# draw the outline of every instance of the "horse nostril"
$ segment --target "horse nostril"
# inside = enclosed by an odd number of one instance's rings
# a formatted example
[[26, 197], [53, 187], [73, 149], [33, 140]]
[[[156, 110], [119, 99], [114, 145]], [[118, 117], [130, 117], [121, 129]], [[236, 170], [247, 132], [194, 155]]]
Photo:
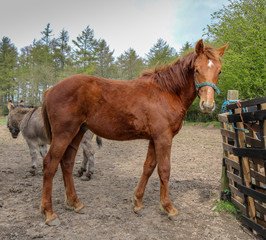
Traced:
[[202, 101], [200, 106], [202, 110], [203, 109], [205, 108], [204, 103], [204, 101]]
[[212, 111], [214, 111], [216, 106], [214, 101], [212, 108]]

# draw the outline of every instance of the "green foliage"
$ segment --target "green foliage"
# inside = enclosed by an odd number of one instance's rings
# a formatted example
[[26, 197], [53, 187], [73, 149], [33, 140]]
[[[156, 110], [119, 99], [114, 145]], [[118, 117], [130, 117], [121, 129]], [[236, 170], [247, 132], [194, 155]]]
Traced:
[[230, 43], [229, 47], [224, 57], [224, 70], [221, 76], [220, 85], [223, 95], [225, 95], [229, 89], [239, 90], [240, 97], [245, 100], [263, 96], [266, 96], [265, 55], [265, 34], [266, 30], [265, 19], [265, 0], [237, 0], [235, 1], [230, 1], [230, 4], [217, 12], [215, 12], [211, 15], [212, 19], [212, 24], [207, 26], [207, 35], [213, 39], [217, 44], [222, 45], [229, 41]]
[[[17, 59], [18, 55], [17, 50], [8, 37], [3, 37], [1, 42], [0, 43], [0, 104], [8, 102], [8, 100], [13, 99], [14, 93], [14, 88], [16, 85], [17, 62]], [[1, 109], [4, 106], [0, 106]]]
[[144, 70], [145, 66], [143, 60], [137, 55], [135, 50], [131, 48], [130, 48], [118, 57], [117, 59], [118, 79], [126, 80], [130, 80], [139, 77], [140, 73]]
[[[97, 40], [94, 36], [94, 30], [87, 26], [73, 42], [74, 47], [70, 47], [68, 33], [64, 28], [56, 39], [54, 35], [49, 22], [41, 33], [41, 40], [34, 40], [32, 44], [21, 49], [19, 53], [8, 37], [3, 37], [0, 43], [0, 113], [4, 111], [7, 101], [12, 98], [15, 103], [22, 99], [29, 105], [39, 105], [42, 100], [43, 92], [58, 81], [71, 75], [82, 73], [95, 75], [107, 78], [129, 80], [140, 76], [141, 72], [148, 67], [153, 69], [156, 65], [167, 64], [177, 59], [178, 55], [183, 56], [193, 50], [194, 43], [186, 42], [178, 54], [167, 42], [160, 38], [151, 48], [144, 59], [138, 56], [135, 50], [131, 48], [115, 59], [113, 55], [114, 51], [110, 49], [105, 40], [101, 39]], [[186, 121], [205, 122], [216, 120], [229, 89], [239, 90], [240, 98], [245, 100], [266, 95], [265, 60], [265, 5], [264, 0], [235, 0], [211, 15], [212, 23], [205, 28], [205, 35], [208, 39], [204, 40], [205, 44], [220, 47], [230, 41], [229, 46], [224, 56], [223, 69], [218, 86], [222, 93], [220, 96], [216, 96], [216, 109], [213, 114], [205, 115], [200, 112], [198, 99], [193, 103], [185, 118]]]
[[215, 201], [216, 205], [216, 209], [215, 207], [214, 211], [220, 213], [223, 211], [228, 212], [226, 213], [230, 213], [237, 217], [240, 216], [238, 209], [230, 202], [228, 201], [216, 201], [218, 200]]
[[177, 58], [178, 56], [175, 50], [167, 44], [167, 42], [160, 38], [160, 39], [157, 40], [156, 44], [150, 49], [148, 54], [147, 55], [148, 65], [150, 68], [154, 67], [158, 65], [162, 65], [167, 64], [171, 62]]

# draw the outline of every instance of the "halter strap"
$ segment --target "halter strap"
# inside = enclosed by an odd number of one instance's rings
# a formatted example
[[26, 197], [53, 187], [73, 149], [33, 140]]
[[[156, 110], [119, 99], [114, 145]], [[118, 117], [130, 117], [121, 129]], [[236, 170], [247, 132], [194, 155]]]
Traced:
[[206, 82], [198, 84], [196, 80], [196, 78], [194, 78], [196, 88], [197, 96], [198, 94], [199, 88], [205, 86], [209, 86], [213, 87], [213, 88], [218, 95], [220, 94], [220, 91], [216, 85], [212, 83]]

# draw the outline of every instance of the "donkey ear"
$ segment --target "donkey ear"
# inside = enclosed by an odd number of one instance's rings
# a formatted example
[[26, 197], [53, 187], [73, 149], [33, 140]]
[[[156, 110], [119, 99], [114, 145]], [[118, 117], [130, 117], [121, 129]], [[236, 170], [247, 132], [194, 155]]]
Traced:
[[202, 39], [200, 40], [196, 43], [195, 50], [196, 54], [199, 55], [203, 53], [205, 49], [204, 44]]
[[7, 107], [8, 107], [9, 112], [13, 110], [14, 108], [14, 107], [13, 103], [9, 102]]
[[227, 44], [217, 50], [220, 56], [222, 57], [223, 56], [225, 51], [229, 44], [229, 41]]

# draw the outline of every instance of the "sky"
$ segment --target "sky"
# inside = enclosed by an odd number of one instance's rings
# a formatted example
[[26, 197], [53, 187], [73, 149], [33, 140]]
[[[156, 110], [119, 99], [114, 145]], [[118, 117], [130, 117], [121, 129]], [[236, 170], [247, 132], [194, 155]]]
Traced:
[[105, 40], [109, 46], [111, 50], [115, 50], [114, 56], [119, 56], [130, 48], [136, 50], [137, 54], [144, 58], [160, 37], [178, 51], [187, 41], [193, 43], [202, 38], [204, 28], [211, 23], [211, 14], [228, 4], [228, 0], [70, 0], [0, 0], [0, 39], [5, 36], [10, 38], [12, 43], [19, 49], [32, 44], [34, 39], [38, 40], [42, 37], [41, 33], [49, 22], [52, 30], [53, 37], [58, 37], [63, 28], [69, 32], [70, 41], [75, 40], [88, 25], [93, 29], [95, 38]]

